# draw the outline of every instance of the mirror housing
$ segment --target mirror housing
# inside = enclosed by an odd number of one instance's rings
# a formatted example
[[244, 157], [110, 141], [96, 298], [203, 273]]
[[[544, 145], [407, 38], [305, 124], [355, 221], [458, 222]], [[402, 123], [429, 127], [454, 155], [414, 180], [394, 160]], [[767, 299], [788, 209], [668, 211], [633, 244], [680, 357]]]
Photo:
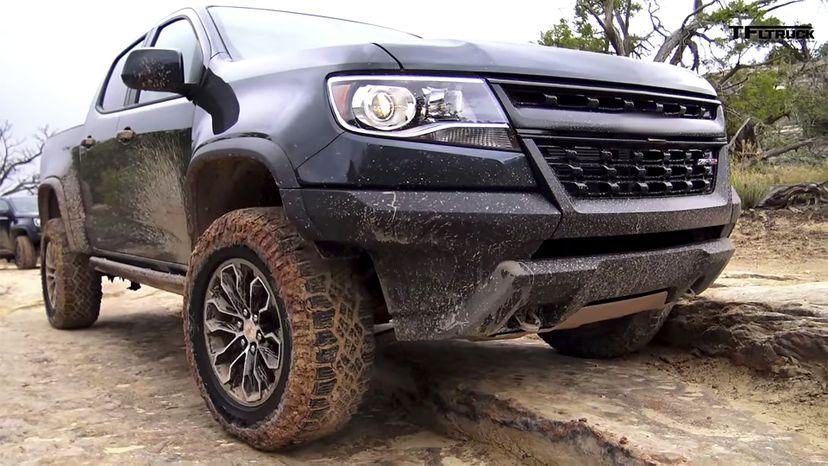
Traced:
[[150, 91], [172, 92], [185, 95], [191, 87], [184, 81], [184, 72], [183, 57], [180, 51], [173, 49], [149, 48], [138, 48], [129, 53], [122, 70], [121, 77], [125, 85], [132, 89]]

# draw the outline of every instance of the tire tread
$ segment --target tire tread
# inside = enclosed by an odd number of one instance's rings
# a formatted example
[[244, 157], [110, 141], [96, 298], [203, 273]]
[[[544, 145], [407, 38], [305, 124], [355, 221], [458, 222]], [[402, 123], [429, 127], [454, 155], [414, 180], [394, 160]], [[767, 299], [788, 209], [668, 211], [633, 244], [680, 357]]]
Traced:
[[16, 264], [19, 269], [32, 269], [36, 267], [37, 263], [37, 253], [31, 240], [27, 235], [21, 234], [15, 238], [15, 260]]
[[289, 376], [279, 408], [269, 417], [253, 426], [245, 427], [225, 417], [208, 394], [197, 368], [189, 335], [191, 323], [188, 316], [184, 317], [186, 343], [191, 369], [211, 413], [227, 431], [257, 448], [271, 450], [307, 442], [337, 431], [346, 424], [358, 406], [368, 386], [370, 370], [373, 362], [372, 306], [376, 305], [346, 263], [322, 260], [311, 245], [305, 242], [286, 218], [281, 208], [251, 208], [231, 212], [217, 219], [204, 233], [196, 244], [191, 260], [185, 297], [185, 312], [189, 312], [195, 278], [211, 254], [225, 247], [246, 246], [253, 250], [270, 268], [286, 308], [293, 338], [292, 358]]
[[[77, 329], [91, 326], [99, 317], [102, 294], [101, 277], [89, 264], [88, 256], [70, 251], [64, 227], [61, 218], [54, 218], [46, 223], [41, 244], [42, 252], [41, 271], [44, 303], [47, 308], [47, 318], [52, 326], [59, 329]], [[47, 245], [56, 249], [56, 305], [52, 308], [47, 294], [45, 274], [45, 249]]]

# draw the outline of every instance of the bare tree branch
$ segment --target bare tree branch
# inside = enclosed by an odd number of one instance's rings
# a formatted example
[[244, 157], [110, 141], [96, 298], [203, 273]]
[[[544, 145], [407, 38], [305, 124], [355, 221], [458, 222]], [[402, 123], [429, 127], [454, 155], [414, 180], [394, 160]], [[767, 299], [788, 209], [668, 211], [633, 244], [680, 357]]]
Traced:
[[0, 165], [0, 195], [6, 195], [23, 191], [29, 191], [37, 186], [37, 174], [21, 177], [20, 171], [37, 160], [41, 156], [47, 138], [55, 133], [46, 127], [41, 128], [35, 136], [36, 143], [34, 147], [24, 147], [23, 142], [12, 139], [12, 125], [6, 120], [0, 126], [0, 149], [2, 153]]
[[[687, 40], [699, 29], [707, 23], [701, 19], [700, 14], [703, 10], [714, 4], [721, 0], [711, 0], [710, 2], [702, 4], [700, 0], [695, 0], [695, 9], [683, 21], [680, 27], [675, 30], [667, 37], [662, 45], [657, 52], [653, 60], [657, 62], [665, 62], [674, 50], [680, 46], [683, 48]], [[687, 22], [692, 19], [690, 23]]]
[[653, 30], [645, 37], [648, 37], [654, 33], [656, 33], [660, 35], [664, 38], [668, 37], [666, 30], [657, 14], [660, 9], [660, 5], [654, 0], [647, 4], [648, 8], [648, 13]]
[[[783, 3], [775, 5], [769, 7], [764, 9], [764, 12], [767, 13], [786, 6], [793, 4], [802, 2], [804, 0], [790, 0], [790, 1]], [[762, 2], [768, 5], [773, 2]]]
[[748, 117], [740, 126], [731, 139], [728, 144], [728, 149], [732, 149], [735, 143], [741, 136], [744, 131], [748, 128], [752, 121], [752, 117]]
[[33, 175], [27, 179], [20, 181], [12, 187], [3, 190], [1, 196], [6, 196], [14, 194], [21, 192], [32, 192], [39, 184], [39, 178], [35, 175]]
[[692, 41], [688, 41], [688, 47], [691, 52], [693, 59], [692, 65], [691, 66], [691, 70], [698, 71], [700, 64], [700, 54], [696, 42]]
[[820, 138], [814, 137], [798, 141], [790, 144], [765, 151], [757, 157], [751, 159], [749, 165], [754, 165], [760, 162], [767, 161], [770, 159], [775, 158], [802, 147], [809, 146], [815, 142]]
[[773, 58], [768, 60], [760, 62], [745, 64], [738, 60], [734, 66], [729, 69], [716, 81], [717, 87], [721, 88], [727, 81], [734, 77], [737, 72], [742, 69], [759, 68], [772, 65], [780, 59], [778, 58]]

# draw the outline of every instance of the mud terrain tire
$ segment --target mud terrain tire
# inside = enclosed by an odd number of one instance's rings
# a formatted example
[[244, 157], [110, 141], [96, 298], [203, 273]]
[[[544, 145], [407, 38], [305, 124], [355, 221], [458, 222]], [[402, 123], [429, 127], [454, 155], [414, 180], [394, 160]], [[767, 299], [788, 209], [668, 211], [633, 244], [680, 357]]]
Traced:
[[538, 334], [542, 339], [560, 353], [565, 355], [586, 358], [602, 359], [622, 356], [639, 350], [653, 339], [662, 326], [670, 312], [672, 306], [668, 306], [660, 310], [640, 312], [619, 318], [585, 325], [576, 328], [549, 332]]
[[37, 261], [37, 253], [31, 240], [27, 235], [21, 234], [15, 240], [15, 261], [18, 269], [31, 269], [36, 267]]
[[[201, 235], [192, 254], [185, 294], [184, 333], [188, 361], [203, 398], [214, 417], [228, 432], [258, 449], [272, 450], [308, 442], [339, 430], [346, 424], [358, 406], [367, 387], [373, 356], [372, 311], [376, 303], [345, 262], [322, 260], [313, 247], [302, 239], [286, 218], [281, 208], [252, 208], [230, 212], [219, 218]], [[205, 302], [211, 278], [228, 256], [240, 258], [257, 267], [268, 280], [281, 321], [289, 357], [285, 357], [275, 390], [257, 406], [246, 407], [234, 402], [216, 375], [205, 335]]]
[[[71, 252], [68, 248], [68, 243], [62, 219], [49, 219], [45, 226], [41, 243], [41, 276], [43, 295], [48, 321], [54, 327], [60, 329], [75, 329], [89, 327], [96, 321], [99, 315], [102, 294], [101, 285], [101, 276], [90, 266], [86, 255]], [[48, 285], [49, 275], [53, 275], [54, 279], [53, 296], [50, 297]]]

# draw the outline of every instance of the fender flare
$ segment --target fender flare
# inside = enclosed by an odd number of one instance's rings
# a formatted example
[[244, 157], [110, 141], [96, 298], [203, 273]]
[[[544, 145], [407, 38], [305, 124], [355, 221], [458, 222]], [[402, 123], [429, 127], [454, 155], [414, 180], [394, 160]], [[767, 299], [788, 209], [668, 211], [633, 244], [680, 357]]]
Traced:
[[201, 145], [195, 150], [187, 171], [187, 192], [190, 193], [192, 175], [204, 164], [213, 160], [230, 155], [251, 159], [267, 167], [277, 185], [281, 189], [290, 189], [299, 187], [292, 164], [281, 147], [267, 137], [247, 133], [242, 135], [218, 138], [208, 141]]
[[26, 236], [32, 239], [36, 234], [36, 232], [33, 232], [31, 228], [27, 226], [15, 226], [10, 229], [9, 235], [11, 239], [15, 239], [19, 236]]
[[85, 228], [85, 215], [78, 182], [74, 172], [70, 170], [62, 179], [55, 177], [47, 177], [41, 181], [38, 190], [38, 206], [41, 223], [44, 227], [49, 218], [47, 214], [49, 210], [48, 200], [50, 193], [54, 193], [57, 200], [59, 214], [62, 219], [67, 236], [69, 250], [89, 254], [91, 250]]
[[280, 192], [285, 212], [288, 218], [303, 232], [311, 225], [301, 199], [299, 185], [294, 168], [284, 150], [266, 135], [257, 133], [243, 133], [215, 138], [198, 146], [194, 153], [187, 171], [185, 183], [185, 193], [188, 228], [193, 238], [195, 230], [195, 216], [190, 212], [197, 212], [196, 185], [197, 173], [201, 167], [212, 161], [230, 156], [248, 159], [259, 163], [267, 168]]

